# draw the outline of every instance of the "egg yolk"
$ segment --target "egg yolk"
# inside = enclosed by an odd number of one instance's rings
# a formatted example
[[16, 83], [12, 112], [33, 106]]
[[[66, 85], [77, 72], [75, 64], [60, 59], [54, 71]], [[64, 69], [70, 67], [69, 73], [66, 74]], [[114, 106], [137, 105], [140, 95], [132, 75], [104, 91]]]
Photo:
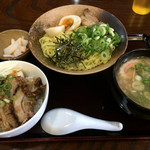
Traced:
[[72, 18], [67, 18], [63, 19], [63, 20], [60, 25], [64, 25], [65, 26], [65, 30], [66, 29], [72, 26], [74, 21]]

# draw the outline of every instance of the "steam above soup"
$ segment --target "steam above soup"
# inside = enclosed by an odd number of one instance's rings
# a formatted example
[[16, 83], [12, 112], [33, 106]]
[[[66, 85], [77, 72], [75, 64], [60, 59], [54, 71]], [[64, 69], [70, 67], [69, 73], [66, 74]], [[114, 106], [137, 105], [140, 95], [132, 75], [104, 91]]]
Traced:
[[149, 108], [150, 110], [150, 58], [146, 57], [139, 57], [130, 60], [121, 65], [120, 69], [118, 70], [116, 78], [119, 85], [123, 92], [132, 100], [136, 103], [146, 108]]

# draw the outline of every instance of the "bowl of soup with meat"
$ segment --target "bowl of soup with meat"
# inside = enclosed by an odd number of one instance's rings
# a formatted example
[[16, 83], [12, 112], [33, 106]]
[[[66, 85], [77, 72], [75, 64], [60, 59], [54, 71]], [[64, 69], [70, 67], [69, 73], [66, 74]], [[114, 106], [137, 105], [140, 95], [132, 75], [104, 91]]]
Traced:
[[34, 126], [39, 121], [43, 114], [46, 108], [48, 100], [49, 90], [49, 84], [46, 76], [42, 70], [33, 64], [32, 64], [28, 62], [16, 60], [11, 60], [9, 61], [5, 61], [0, 63], [0, 138], [7, 138], [17, 136], [22, 134], [26, 132]]
[[114, 66], [113, 74], [114, 82], [114, 86], [113, 94], [120, 107], [124, 109], [128, 114], [133, 114], [131, 115], [137, 116], [144, 119], [150, 119], [150, 50], [148, 49], [137, 49], [126, 53], [120, 57], [117, 61]]

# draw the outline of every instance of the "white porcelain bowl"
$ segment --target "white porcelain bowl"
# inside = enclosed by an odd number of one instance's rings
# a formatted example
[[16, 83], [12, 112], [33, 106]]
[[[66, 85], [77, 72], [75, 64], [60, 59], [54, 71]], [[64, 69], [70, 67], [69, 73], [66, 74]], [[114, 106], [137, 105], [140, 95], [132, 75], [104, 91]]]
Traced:
[[0, 62], [0, 72], [2, 71], [6, 71], [10, 69], [18, 69], [18, 68], [22, 70], [25, 74], [25, 76], [29, 76], [40, 77], [42, 79], [42, 83], [47, 85], [44, 93], [44, 98], [43, 102], [41, 106], [34, 116], [25, 123], [22, 125], [16, 128], [9, 131], [4, 132], [0, 132], [0, 138], [7, 138], [16, 136], [22, 134], [30, 129], [39, 121], [43, 114], [46, 108], [48, 102], [49, 90], [49, 85], [48, 80], [46, 76], [41, 69], [40, 69], [36, 66], [30, 63], [24, 61], [14, 60], [10, 60], [12, 61], [8, 61]]

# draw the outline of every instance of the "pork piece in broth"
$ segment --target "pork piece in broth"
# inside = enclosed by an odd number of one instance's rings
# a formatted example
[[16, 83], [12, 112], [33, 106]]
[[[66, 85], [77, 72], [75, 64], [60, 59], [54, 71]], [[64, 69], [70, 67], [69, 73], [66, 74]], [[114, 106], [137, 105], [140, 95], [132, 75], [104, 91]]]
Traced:
[[99, 21], [97, 17], [87, 8], [85, 10], [84, 8], [83, 15], [81, 17], [82, 22], [81, 20], [81, 22], [83, 26], [89, 26], [93, 25], [97, 23], [99, 23]]
[[[41, 78], [37, 77], [38, 78], [27, 78], [20, 76], [9, 76], [5, 78], [1, 78], [4, 80], [0, 80], [0, 87], [5, 87], [6, 85], [6, 89], [0, 89], [1, 90], [0, 105], [0, 131], [7, 131], [17, 127], [23, 124], [31, 118], [35, 113], [35, 109], [34, 109], [36, 105], [38, 100], [46, 86], [42, 84]], [[7, 86], [6, 84], [7, 82]]]

